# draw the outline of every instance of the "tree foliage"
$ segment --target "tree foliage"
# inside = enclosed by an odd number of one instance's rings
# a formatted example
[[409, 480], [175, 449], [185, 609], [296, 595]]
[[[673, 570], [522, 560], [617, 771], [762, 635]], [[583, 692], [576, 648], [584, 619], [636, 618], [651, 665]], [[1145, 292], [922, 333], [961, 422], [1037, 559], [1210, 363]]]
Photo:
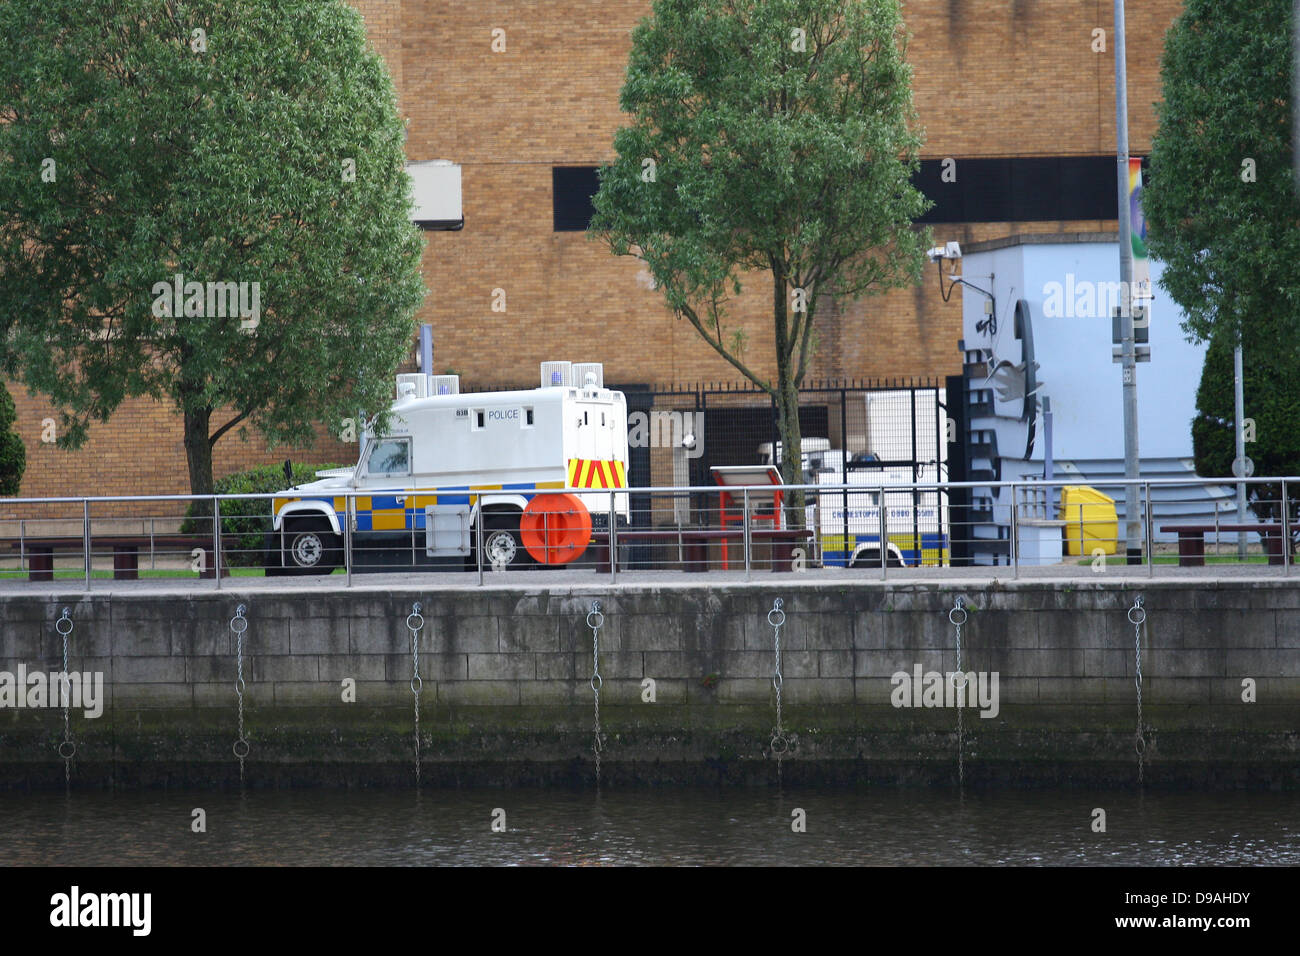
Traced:
[[[360, 409], [383, 410], [391, 403], [391, 373], [409, 348], [415, 310], [425, 294], [419, 271], [422, 240], [408, 219], [409, 187], [394, 88], [380, 57], [368, 48], [361, 16], [342, 0], [49, 0], [0, 4], [0, 354], [3, 370], [49, 398], [61, 412], [60, 445], [78, 447], [92, 422], [107, 420], [130, 395], [169, 400], [183, 416], [192, 492], [212, 491], [211, 446], [233, 428], [250, 424], [272, 442], [309, 442], [318, 421], [337, 431]], [[185, 314], [160, 315], [156, 285], [180, 274], [186, 283], [246, 283], [259, 290], [259, 315], [215, 315], [211, 296], [185, 297]]]
[[7, 389], [0, 383], [0, 496], [15, 496], [19, 494], [21, 482], [26, 466], [26, 456], [25, 447], [21, 437], [13, 429], [16, 419], [15, 403]]
[[[813, 323], [819, 304], [831, 294], [855, 298], [917, 281], [929, 235], [910, 226], [929, 204], [910, 182], [920, 146], [903, 48], [905, 37], [897, 0], [655, 0], [652, 15], [636, 28], [620, 105], [632, 121], [615, 135], [616, 161], [602, 169], [591, 230], [617, 253], [641, 258], [675, 316], [686, 320], [731, 365], [774, 398], [784, 448], [783, 473], [788, 482], [801, 482], [797, 394], [817, 345]], [[776, 378], [765, 376], [747, 359], [745, 335], [730, 322], [729, 308], [749, 277], [764, 272], [772, 284]]]
[[[1300, 440], [1293, 421], [1300, 393], [1300, 207], [1291, 170], [1291, 1], [1275, 0], [1243, 4], [1219, 0], [1190, 0], [1166, 36], [1162, 63], [1163, 103], [1157, 105], [1159, 124], [1152, 146], [1151, 181], [1143, 192], [1151, 254], [1165, 263], [1161, 284], [1187, 315], [1183, 328], [1194, 340], [1209, 341], [1192, 427], [1197, 472], [1209, 476], [1231, 476], [1235, 451], [1232, 352], [1240, 334], [1243, 351], [1245, 415], [1254, 422], [1255, 441], [1245, 447], [1258, 475], [1294, 474], [1300, 466]], [[1263, 501], [1277, 498], [1281, 488], [1251, 486], [1258, 514], [1277, 512]]]
[[1190, 0], [1167, 34], [1162, 62], [1163, 103], [1157, 104], [1158, 128], [1151, 149], [1151, 181], [1144, 190], [1144, 207], [1151, 253], [1166, 264], [1161, 284], [1186, 314], [1185, 330], [1204, 342], [1216, 328], [1244, 321], [1275, 320], [1295, 338], [1300, 329], [1300, 278], [1294, 266], [1300, 259], [1300, 207], [1291, 170], [1291, 3], [1287, 0], [1243, 4], [1222, 0]]
[[[1300, 460], [1300, 430], [1295, 427], [1296, 412], [1300, 407], [1300, 370], [1271, 360], [1243, 363], [1243, 390], [1246, 401], [1246, 434], [1245, 455], [1252, 460], [1254, 474], [1262, 476], [1294, 475]], [[1191, 424], [1196, 473], [1208, 477], [1232, 477], [1236, 453], [1234, 423], [1233, 352], [1236, 341], [1235, 331], [1228, 329], [1211, 336], [1196, 398], [1196, 414]], [[1251, 509], [1262, 518], [1280, 518], [1281, 483], [1264, 483], [1247, 485]], [[1261, 323], [1247, 323], [1244, 328], [1243, 355], [1268, 352], [1273, 346], [1267, 326]], [[1300, 504], [1300, 488], [1288, 489], [1294, 517]]]

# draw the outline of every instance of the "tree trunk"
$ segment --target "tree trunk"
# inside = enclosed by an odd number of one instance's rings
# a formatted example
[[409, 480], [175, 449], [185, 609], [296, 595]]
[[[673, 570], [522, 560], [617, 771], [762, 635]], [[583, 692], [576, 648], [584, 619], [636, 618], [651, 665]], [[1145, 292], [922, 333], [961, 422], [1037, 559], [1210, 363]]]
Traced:
[[[784, 484], [803, 484], [803, 478], [798, 392], [795, 380], [796, 370], [793, 366], [799, 343], [790, 336], [786, 277], [780, 263], [773, 260], [776, 353], [778, 372], [775, 400], [781, 451], [780, 473]], [[795, 491], [785, 495], [786, 526], [790, 528], [803, 528], [805, 524], [805, 492]]]
[[[804, 484], [802, 463], [801, 436], [799, 417], [799, 398], [792, 374], [783, 366], [779, 380], [779, 398], [777, 403], [778, 423], [782, 450], [781, 473], [784, 484]], [[785, 495], [785, 504], [787, 509], [786, 526], [790, 528], [803, 528], [805, 524], [805, 491], [791, 491]]]
[[[209, 438], [211, 410], [205, 408], [184, 411], [184, 439], [190, 483], [190, 493], [196, 495], [211, 495], [214, 490], [212, 448]], [[193, 514], [197, 516], [212, 515], [210, 502], [193, 502]]]

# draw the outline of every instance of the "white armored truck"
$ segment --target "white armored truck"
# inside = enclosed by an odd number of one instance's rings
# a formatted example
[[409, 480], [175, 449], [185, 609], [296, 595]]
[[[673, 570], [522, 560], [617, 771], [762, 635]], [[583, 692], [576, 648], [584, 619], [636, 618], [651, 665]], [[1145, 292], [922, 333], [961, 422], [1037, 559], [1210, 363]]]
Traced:
[[[327, 573], [343, 565], [345, 547], [350, 547], [354, 570], [477, 564], [476, 549], [482, 525], [483, 567], [508, 568], [542, 561], [563, 564], [587, 547], [591, 526], [604, 527], [613, 511], [618, 525], [627, 522], [627, 415], [624, 394], [604, 388], [600, 363], [545, 362], [537, 389], [460, 394], [458, 375], [400, 374], [386, 433], [362, 435], [358, 462], [354, 468], [318, 472], [319, 480], [284, 490], [273, 501], [273, 527], [266, 540], [267, 574]], [[558, 499], [539, 490], [574, 489], [565, 501], [572, 516], [579, 501], [588, 512], [578, 530], [569, 529], [566, 555], [558, 558], [558, 545], [533, 546], [538, 537], [521, 536], [521, 515], [536, 517]], [[544, 541], [554, 542], [559, 531], [541, 515]]]

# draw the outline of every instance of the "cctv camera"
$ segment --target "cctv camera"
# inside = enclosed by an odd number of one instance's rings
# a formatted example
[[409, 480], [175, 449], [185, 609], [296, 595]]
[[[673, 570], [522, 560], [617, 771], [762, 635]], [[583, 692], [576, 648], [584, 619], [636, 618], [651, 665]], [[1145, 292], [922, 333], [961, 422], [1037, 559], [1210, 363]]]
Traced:
[[937, 261], [940, 259], [944, 258], [945, 248], [941, 246], [937, 246], [931, 248], [927, 253], [928, 258], [932, 261]]
[[951, 241], [947, 243], [943, 254], [944, 258], [955, 259], [959, 259], [963, 256], [958, 241]]

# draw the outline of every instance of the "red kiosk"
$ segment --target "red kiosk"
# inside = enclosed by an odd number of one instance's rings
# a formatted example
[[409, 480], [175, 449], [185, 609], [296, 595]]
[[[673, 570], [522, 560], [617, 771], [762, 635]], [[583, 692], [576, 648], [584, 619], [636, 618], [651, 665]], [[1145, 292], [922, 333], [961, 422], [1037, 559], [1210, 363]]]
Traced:
[[[783, 483], [778, 469], [771, 465], [735, 465], [731, 466], [711, 466], [710, 471], [716, 484], [724, 488], [719, 493], [719, 521], [722, 530], [727, 530], [730, 524], [744, 524], [745, 493], [740, 486], [770, 485], [779, 486]], [[770, 523], [774, 531], [782, 528], [783, 493], [778, 486], [770, 489], [749, 487], [748, 498], [751, 523], [763, 522]], [[724, 538], [721, 544], [722, 569], [728, 570], [728, 540]]]

